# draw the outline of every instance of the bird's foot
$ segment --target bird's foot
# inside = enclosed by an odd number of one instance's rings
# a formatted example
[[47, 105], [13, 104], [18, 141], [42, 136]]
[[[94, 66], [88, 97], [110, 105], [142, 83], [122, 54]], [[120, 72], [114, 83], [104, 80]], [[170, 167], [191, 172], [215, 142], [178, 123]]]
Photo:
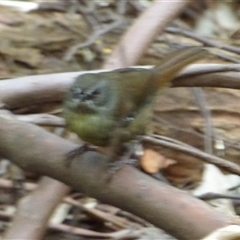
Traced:
[[128, 154], [126, 157], [126, 155], [122, 157], [118, 160], [114, 162], [109, 163], [108, 165], [107, 182], [110, 182], [116, 173], [120, 170], [126, 165], [130, 165], [132, 166], [136, 164], [137, 160], [138, 159], [132, 159]]
[[70, 167], [71, 164], [73, 160], [77, 157], [81, 155], [87, 151], [96, 151], [97, 149], [97, 147], [84, 143], [84, 144], [72, 150], [66, 154], [66, 156], [65, 163], [66, 167]]
[[116, 173], [123, 167], [128, 164], [129, 165], [136, 165], [137, 162], [138, 164], [139, 157], [142, 156], [143, 152], [141, 141], [141, 139], [140, 138], [135, 141], [131, 143], [130, 148], [129, 146], [125, 146], [128, 148], [125, 150], [125, 154], [119, 159], [120, 160], [114, 161], [116, 158], [117, 157], [115, 153], [115, 156], [114, 154], [110, 155], [110, 160], [108, 172], [107, 182], [110, 182]]

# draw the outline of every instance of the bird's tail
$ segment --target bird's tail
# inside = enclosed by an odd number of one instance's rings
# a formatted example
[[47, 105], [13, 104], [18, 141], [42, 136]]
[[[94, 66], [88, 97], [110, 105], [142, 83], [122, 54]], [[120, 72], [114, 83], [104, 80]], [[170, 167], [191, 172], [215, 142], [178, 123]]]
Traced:
[[154, 74], [154, 78], [156, 81], [157, 86], [156, 87], [160, 89], [161, 88], [169, 85], [169, 84], [173, 79], [179, 72], [181, 70], [185, 67], [193, 62], [194, 62], [208, 56], [208, 52], [202, 48], [198, 47], [189, 47], [177, 51], [170, 54], [163, 58], [159, 65], [153, 68]]

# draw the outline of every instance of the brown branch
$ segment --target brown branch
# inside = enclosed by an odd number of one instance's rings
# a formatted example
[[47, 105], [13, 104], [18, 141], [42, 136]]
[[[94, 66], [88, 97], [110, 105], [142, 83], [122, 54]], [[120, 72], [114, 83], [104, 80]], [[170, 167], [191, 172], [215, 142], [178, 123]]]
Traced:
[[130, 28], [127, 32], [122, 38], [112, 54], [108, 59], [104, 65], [104, 69], [125, 67], [136, 63], [144, 53], [150, 44], [157, 35], [162, 32], [169, 23], [186, 7], [189, 1], [188, 0], [174, 1], [161, 1], [155, 0], [152, 4], [137, 20]]
[[[49, 228], [56, 231], [73, 234], [80, 236], [92, 237], [99, 238], [108, 238], [119, 239], [134, 238], [138, 238], [143, 235], [143, 231], [142, 230], [138, 230], [128, 229], [118, 231], [107, 233], [98, 232], [81, 228], [66, 225], [66, 224], [53, 223], [49, 223]], [[0, 219], [5, 221], [9, 221], [14, 217], [13, 214], [5, 211], [0, 211]], [[18, 237], [14, 237], [14, 239], [21, 239]], [[3, 239], [11, 239], [6, 237]], [[32, 238], [27, 238], [30, 239], [34, 239]]]
[[63, 198], [67, 193], [69, 191], [69, 187], [62, 183], [53, 179], [47, 177], [43, 177], [40, 182], [37, 188], [30, 194], [21, 199], [19, 203], [18, 208], [10, 228], [5, 233], [4, 239], [42, 239], [48, 226], [49, 219], [59, 202], [61, 202]]
[[208, 236], [204, 237], [205, 238], [200, 240], [211, 240], [215, 239], [222, 240], [236, 240], [240, 238], [240, 227], [236, 225], [229, 225], [229, 226], [219, 229], [218, 229], [212, 233]]
[[16, 115], [16, 116], [18, 120], [30, 123], [35, 124], [42, 126], [48, 126], [61, 127], [65, 127], [65, 121], [63, 118], [49, 114], [26, 114], [24, 115]]
[[204, 44], [204, 45], [213, 47], [221, 49], [238, 54], [240, 54], [240, 48], [238, 47], [233, 46], [220, 43], [214, 41], [205, 37], [200, 36], [190, 31], [179, 28], [172, 27], [168, 27], [167, 29], [166, 27], [166, 32], [167, 32], [175, 34], [180, 34], [187, 37], [191, 38]]
[[173, 79], [172, 83], [172, 87], [210, 87], [238, 89], [240, 89], [240, 73], [238, 72], [230, 72], [226, 73], [214, 73], [199, 75], [193, 77], [189, 76], [184, 77], [184, 75], [182, 75]]
[[[139, 224], [134, 224], [126, 219], [126, 216], [122, 217], [116, 216], [106, 212], [93, 208], [89, 208], [80, 202], [73, 199], [69, 197], [64, 197], [63, 202], [81, 209], [81, 211], [82, 211], [91, 216], [94, 216], [94, 218], [98, 218], [106, 222], [106, 221], [112, 223], [109, 227], [110, 229], [113, 224], [113, 228], [117, 227], [122, 228], [126, 228], [132, 225], [132, 229], [138, 227], [139, 229]], [[32, 183], [24, 183], [24, 189], [30, 191], [35, 190], [41, 193], [41, 195], [45, 196], [45, 194], [49, 195], [49, 193], [44, 188], [46, 184], [41, 184], [41, 181], [39, 185]], [[0, 188], [10, 189], [13, 188], [13, 183], [11, 180], [5, 179], [0, 179]], [[51, 181], [53, 179], [49, 179], [48, 182], [48, 187], [50, 184], [52, 189], [58, 188], [56, 189], [61, 188], [61, 184], [59, 184], [58, 185]], [[38, 209], [37, 207], [35, 212], [34, 210], [34, 214], [39, 215], [37, 214], [42, 215], [42, 212], [38, 212], [37, 213]], [[45, 203], [44, 203], [43, 204], [41, 200], [41, 205], [47, 204], [44, 206], [48, 208], [49, 202]], [[55, 195], [58, 195], [56, 190], [55, 190], [51, 192]], [[143, 224], [143, 220], [141, 218], [141, 225]], [[63, 191], [65, 187], [62, 183], [63, 187]], [[130, 218], [130, 214], [128, 214], [128, 218]], [[40, 192], [39, 189], [40, 189], [44, 190]], [[41, 196], [38, 198], [41, 199]]]
[[91, 209], [86, 207], [78, 201], [75, 200], [69, 197], [64, 198], [64, 202], [74, 206], [81, 209], [83, 211], [89, 215], [94, 216], [94, 218], [96, 218], [102, 220], [102, 221], [111, 223], [111, 225], [120, 229], [125, 228], [132, 228], [139, 229], [139, 225], [133, 223], [124, 218], [119, 217], [105, 212], [101, 211], [97, 209]]
[[0, 81], [0, 102], [4, 103], [6, 107], [11, 109], [23, 107], [35, 104], [45, 103], [57, 101], [61, 101], [68, 88], [78, 74], [78, 73], [71, 72], [73, 73], [54, 74], [43, 75], [23, 77], [18, 78], [10, 80], [4, 80]]
[[[1, 188], [5, 189], [9, 189], [13, 188], [13, 182], [10, 180], [2, 178], [0, 178], [0, 188], [3, 189]], [[30, 191], [34, 190], [37, 186], [36, 184], [27, 182], [24, 182], [23, 184], [23, 188], [28, 191]]]
[[187, 240], [198, 239], [208, 234], [218, 228], [231, 224], [233, 220], [226, 216], [216, 211], [203, 202], [182, 191], [155, 180], [152, 178], [129, 166], [125, 166], [115, 174], [111, 182], [107, 183], [108, 176], [107, 159], [101, 154], [94, 152], [88, 152], [82, 155], [80, 159], [75, 159], [68, 169], [65, 165], [66, 154], [78, 146], [72, 143], [46, 131], [39, 127], [23, 122], [18, 121], [15, 117], [2, 110], [0, 113], [0, 130], [1, 134], [0, 143], [0, 152], [2, 157], [9, 159], [16, 164], [27, 169], [35, 171], [40, 174], [52, 177], [65, 183], [80, 191], [92, 196], [103, 202], [113, 205], [130, 212], [144, 219], [168, 232], [172, 235], [178, 238]]
[[142, 231], [140, 230], [136, 230], [130, 229], [122, 230], [110, 233], [103, 233], [76, 227], [70, 226], [63, 224], [50, 224], [50, 228], [58, 231], [65, 232], [77, 235], [95, 238], [122, 239], [134, 238], [138, 238], [143, 235]]
[[230, 172], [240, 176], [240, 166], [232, 162], [226, 160], [222, 158], [209, 154], [191, 146], [186, 144], [179, 144], [172, 142], [155, 138], [150, 136], [147, 136], [143, 137], [143, 140], [149, 142], [162, 146], [183, 152], [198, 158], [198, 159], [208, 163], [210, 163], [222, 168]]

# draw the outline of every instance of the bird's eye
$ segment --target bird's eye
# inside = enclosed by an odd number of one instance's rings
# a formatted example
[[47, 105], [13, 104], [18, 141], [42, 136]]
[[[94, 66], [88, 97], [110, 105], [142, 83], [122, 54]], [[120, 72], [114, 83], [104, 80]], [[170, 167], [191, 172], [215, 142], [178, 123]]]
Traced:
[[71, 96], [73, 100], [78, 100], [78, 103], [82, 105], [83, 104], [93, 107], [102, 106], [108, 102], [110, 92], [110, 88], [106, 81], [97, 81], [97, 83], [91, 84], [91, 82], [81, 86], [75, 86], [70, 90]]
[[71, 89], [72, 98], [75, 99], [81, 99], [84, 94], [82, 90], [82, 89], [77, 87], [76, 89], [76, 87]]
[[97, 89], [93, 91], [87, 96], [85, 97], [88, 98], [89, 100], [93, 100], [99, 97], [101, 93], [99, 89]]

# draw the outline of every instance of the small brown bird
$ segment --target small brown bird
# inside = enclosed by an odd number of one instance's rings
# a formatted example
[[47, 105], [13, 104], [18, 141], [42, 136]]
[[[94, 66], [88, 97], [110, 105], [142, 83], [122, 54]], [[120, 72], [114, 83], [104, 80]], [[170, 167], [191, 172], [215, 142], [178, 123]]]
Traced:
[[207, 52], [201, 48], [197, 47], [189, 47], [175, 52], [165, 57], [157, 66], [150, 69], [128, 68], [120, 69], [112, 71], [100, 73], [90, 73], [81, 75], [77, 77], [68, 94], [64, 104], [64, 116], [66, 120], [68, 128], [77, 134], [80, 138], [88, 143], [99, 146], [109, 146], [123, 143], [135, 138], [136, 136], [145, 134], [151, 118], [153, 104], [158, 94], [163, 88], [167, 87], [178, 72], [191, 63], [206, 56]]

